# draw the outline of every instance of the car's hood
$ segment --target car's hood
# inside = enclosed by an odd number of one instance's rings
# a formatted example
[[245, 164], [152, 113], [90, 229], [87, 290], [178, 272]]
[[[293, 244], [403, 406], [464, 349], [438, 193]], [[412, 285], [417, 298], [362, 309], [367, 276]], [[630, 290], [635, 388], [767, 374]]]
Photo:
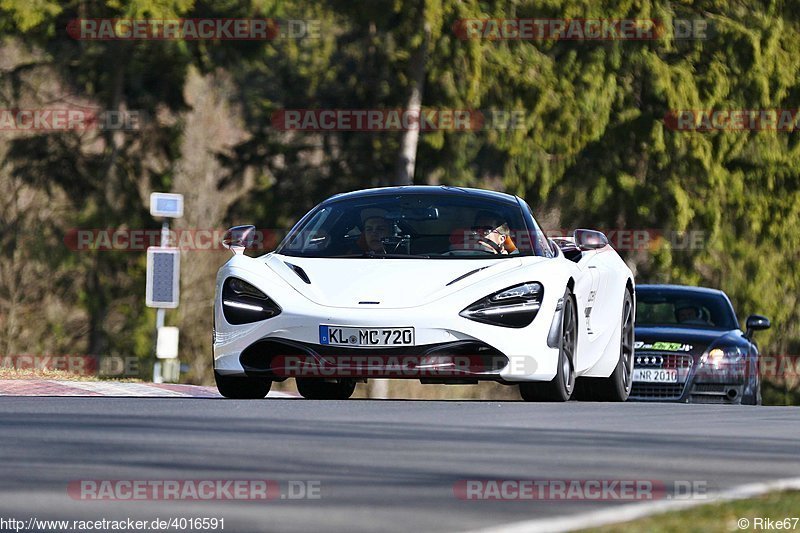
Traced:
[[697, 328], [665, 327], [649, 327], [635, 326], [635, 337], [637, 349], [644, 350], [672, 351], [695, 354], [702, 354], [712, 342], [728, 342], [732, 344], [742, 344], [744, 341], [741, 330], [733, 330], [729, 331]]
[[[367, 305], [373, 305], [377, 308], [403, 308], [421, 306], [469, 286], [521, 266], [523, 262], [518, 258], [475, 260], [447, 259], [399, 259], [353, 258], [336, 259], [318, 258], [303, 258], [270, 254], [264, 261], [272, 270], [304, 296], [318, 304], [332, 307], [363, 308]], [[454, 282], [458, 278], [478, 269], [478, 271]], [[309, 284], [302, 279], [302, 273], [308, 278]], [[303, 269], [300, 273], [288, 265]], [[373, 302], [365, 304], [359, 302]]]

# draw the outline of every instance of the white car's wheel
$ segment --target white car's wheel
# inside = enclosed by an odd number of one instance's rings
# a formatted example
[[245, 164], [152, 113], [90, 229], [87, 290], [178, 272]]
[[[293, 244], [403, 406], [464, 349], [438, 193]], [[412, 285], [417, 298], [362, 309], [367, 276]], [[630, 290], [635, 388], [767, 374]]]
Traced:
[[521, 397], [526, 401], [543, 401], [560, 402], [567, 401], [571, 398], [575, 384], [574, 358], [576, 350], [577, 338], [577, 317], [575, 303], [571, 289], [567, 289], [563, 298], [563, 305], [561, 331], [559, 346], [559, 358], [556, 375], [550, 382], [542, 383], [523, 383], [519, 384]]
[[620, 349], [619, 360], [612, 374], [607, 378], [582, 378], [578, 380], [577, 395], [581, 400], [598, 401], [623, 402], [627, 400], [632, 388], [634, 345], [633, 309], [633, 299], [630, 292], [626, 289], [622, 309]]

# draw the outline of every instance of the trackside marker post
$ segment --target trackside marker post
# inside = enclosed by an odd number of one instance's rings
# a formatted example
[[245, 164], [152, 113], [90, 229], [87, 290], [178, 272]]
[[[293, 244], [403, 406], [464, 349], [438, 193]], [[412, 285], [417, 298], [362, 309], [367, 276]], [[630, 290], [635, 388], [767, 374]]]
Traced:
[[157, 309], [156, 322], [156, 361], [153, 368], [153, 383], [163, 383], [165, 379], [174, 382], [178, 381], [180, 370], [177, 345], [178, 333], [177, 328], [165, 328], [165, 308], [175, 309], [179, 304], [180, 272], [180, 249], [170, 247], [170, 233], [168, 219], [183, 217], [183, 194], [153, 192], [150, 196], [150, 214], [162, 218], [162, 228], [159, 247], [147, 247], [147, 258], [146, 305]]

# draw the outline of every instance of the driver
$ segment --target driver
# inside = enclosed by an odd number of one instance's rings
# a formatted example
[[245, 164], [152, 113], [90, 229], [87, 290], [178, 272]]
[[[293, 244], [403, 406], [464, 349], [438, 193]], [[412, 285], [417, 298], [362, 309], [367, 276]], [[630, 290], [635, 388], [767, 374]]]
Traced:
[[696, 325], [707, 325], [708, 323], [704, 320], [702, 312], [700, 308], [694, 305], [682, 305], [684, 306], [677, 307], [675, 311], [676, 320], [679, 324]]
[[507, 254], [510, 252], [506, 248], [506, 242], [510, 233], [510, 229], [506, 221], [493, 213], [486, 211], [480, 211], [476, 216], [472, 229], [477, 235], [477, 245], [480, 249], [484, 249], [489, 252], [497, 254]]
[[383, 240], [391, 234], [391, 222], [385, 217], [386, 213], [383, 209], [369, 209], [362, 211], [362, 219], [364, 240], [367, 252], [382, 253], [386, 253], [386, 251]]

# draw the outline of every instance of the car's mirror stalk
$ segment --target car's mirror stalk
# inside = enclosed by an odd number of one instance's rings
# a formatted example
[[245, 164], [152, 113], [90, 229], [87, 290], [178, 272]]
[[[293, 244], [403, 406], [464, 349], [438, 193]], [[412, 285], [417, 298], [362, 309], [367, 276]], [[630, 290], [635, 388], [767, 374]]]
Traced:
[[255, 237], [256, 228], [252, 225], [243, 225], [229, 228], [225, 233], [222, 239], [222, 245], [232, 251], [234, 255], [242, 255], [246, 249], [252, 247]]

